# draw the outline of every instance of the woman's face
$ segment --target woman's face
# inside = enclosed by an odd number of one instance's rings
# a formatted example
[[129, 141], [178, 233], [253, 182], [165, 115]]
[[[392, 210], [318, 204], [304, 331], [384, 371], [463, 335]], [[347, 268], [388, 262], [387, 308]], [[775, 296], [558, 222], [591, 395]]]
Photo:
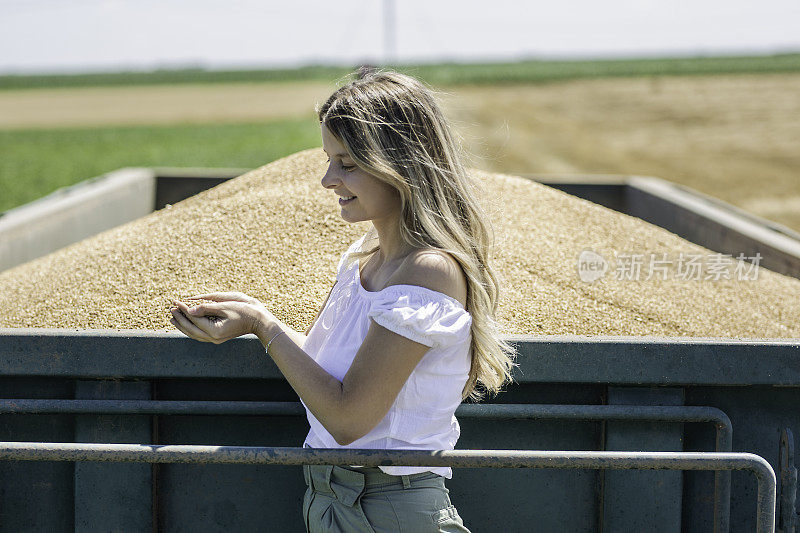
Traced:
[[[336, 193], [338, 202], [341, 207], [342, 218], [351, 223], [360, 221], [388, 219], [399, 216], [401, 203], [399, 192], [394, 188], [356, 166], [354, 161], [350, 158], [343, 144], [331, 133], [324, 123], [321, 128], [323, 147], [329, 158], [329, 165], [327, 171], [322, 179], [322, 186]], [[354, 197], [354, 199], [343, 202], [343, 198]]]

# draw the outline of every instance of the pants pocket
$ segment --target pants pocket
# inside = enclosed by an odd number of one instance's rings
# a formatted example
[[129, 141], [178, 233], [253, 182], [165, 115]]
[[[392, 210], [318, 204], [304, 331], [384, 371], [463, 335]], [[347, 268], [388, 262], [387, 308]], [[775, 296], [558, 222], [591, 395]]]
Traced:
[[464, 526], [463, 522], [454, 505], [450, 505], [433, 513], [431, 516], [434, 523], [437, 527], [437, 531], [443, 533], [470, 533], [468, 529]]

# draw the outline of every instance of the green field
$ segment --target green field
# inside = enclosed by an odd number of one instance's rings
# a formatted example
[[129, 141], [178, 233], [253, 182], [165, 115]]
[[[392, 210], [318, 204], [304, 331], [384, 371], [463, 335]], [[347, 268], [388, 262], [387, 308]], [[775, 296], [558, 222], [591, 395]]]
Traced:
[[[766, 56], [690, 57], [680, 58], [592, 60], [528, 60], [504, 63], [459, 63], [396, 65], [390, 67], [417, 76], [434, 85], [461, 84], [527, 83], [586, 78], [639, 76], [757, 73], [800, 72], [800, 53], [788, 53]], [[341, 78], [353, 70], [349, 67], [307, 66], [292, 69], [217, 71], [199, 69], [165, 70], [146, 72], [101, 73], [68, 75], [0, 75], [0, 89], [107, 86], [281, 81], [321, 81], [328, 82]]]
[[57, 189], [126, 166], [196, 166], [253, 168], [297, 151], [319, 145], [319, 129], [315, 120], [306, 118], [257, 124], [229, 124], [90, 128], [47, 130], [0, 130], [0, 198], [0, 212], [36, 199]]

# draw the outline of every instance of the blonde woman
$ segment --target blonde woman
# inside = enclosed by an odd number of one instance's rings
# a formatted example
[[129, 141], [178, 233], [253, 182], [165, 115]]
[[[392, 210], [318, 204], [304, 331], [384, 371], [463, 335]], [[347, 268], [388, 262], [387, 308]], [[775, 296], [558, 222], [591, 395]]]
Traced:
[[[303, 447], [332, 448], [453, 450], [461, 431], [453, 412], [464, 399], [479, 400], [487, 393], [496, 394], [511, 377], [514, 349], [499, 338], [495, 317], [499, 287], [489, 259], [491, 240], [488, 221], [478, 202], [478, 189], [464, 168], [458, 145], [430, 89], [412, 77], [389, 71], [362, 71], [358, 77], [336, 90], [318, 110], [323, 147], [330, 161], [321, 183], [341, 205], [341, 217], [348, 222], [372, 221], [370, 231], [350, 246], [338, 262], [337, 281], [309, 330], [302, 334], [286, 326], [256, 300], [240, 293], [218, 293], [195, 296], [215, 302], [191, 307], [176, 301], [171, 322], [182, 332], [197, 340], [219, 343], [246, 333], [256, 334], [306, 408], [310, 429]], [[303, 472], [308, 486], [302, 510], [308, 532], [468, 532], [451, 501], [443, 480], [452, 478], [451, 468], [382, 466], [374, 468], [306, 465]]]

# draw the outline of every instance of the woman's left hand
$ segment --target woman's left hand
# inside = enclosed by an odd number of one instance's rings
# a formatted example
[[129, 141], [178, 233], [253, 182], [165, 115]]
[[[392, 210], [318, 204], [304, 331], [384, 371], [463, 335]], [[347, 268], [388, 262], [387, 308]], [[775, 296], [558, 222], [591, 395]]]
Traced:
[[170, 322], [180, 331], [195, 340], [219, 344], [236, 337], [251, 333], [256, 333], [276, 318], [259, 301], [241, 293], [212, 293], [194, 296], [188, 299], [199, 299], [212, 300], [214, 303], [205, 303], [190, 307], [181, 301], [173, 300], [174, 306], [170, 309], [172, 316]]

